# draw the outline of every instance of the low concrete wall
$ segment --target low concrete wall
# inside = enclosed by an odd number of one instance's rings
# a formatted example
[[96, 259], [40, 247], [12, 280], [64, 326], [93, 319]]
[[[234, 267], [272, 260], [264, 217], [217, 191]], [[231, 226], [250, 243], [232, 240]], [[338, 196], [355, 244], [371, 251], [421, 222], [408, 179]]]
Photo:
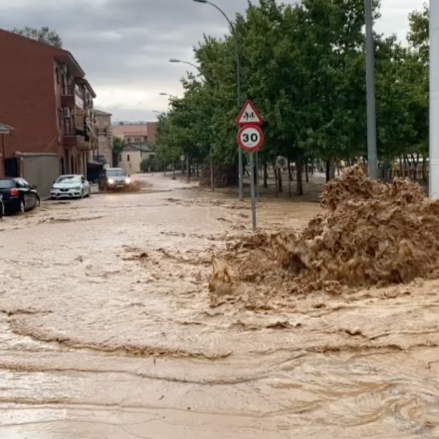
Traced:
[[59, 157], [55, 154], [40, 154], [36, 153], [34, 154], [24, 154], [21, 156], [22, 176], [26, 180], [32, 185], [37, 185], [39, 194], [42, 199], [50, 197], [50, 191], [54, 181], [58, 178], [60, 171]]

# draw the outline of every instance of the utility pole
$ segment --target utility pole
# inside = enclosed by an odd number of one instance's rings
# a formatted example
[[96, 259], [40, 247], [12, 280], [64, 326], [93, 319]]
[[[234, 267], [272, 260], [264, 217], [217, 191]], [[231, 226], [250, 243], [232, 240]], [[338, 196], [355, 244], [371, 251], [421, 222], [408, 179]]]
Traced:
[[[213, 3], [207, 0], [192, 0], [195, 2], [204, 4], [208, 4], [215, 8], [222, 14], [229, 24], [233, 36], [235, 41], [236, 49], [236, 92], [237, 104], [238, 110], [241, 106], [241, 98], [240, 75], [240, 49], [238, 37], [235, 27], [232, 22], [224, 11], [220, 7]], [[243, 201], [243, 161], [242, 150], [238, 147], [238, 160], [239, 192], [239, 199]]]
[[430, 38], [430, 70], [429, 79], [430, 83], [429, 92], [429, 131], [429, 196], [435, 198], [439, 198], [439, 127], [438, 123], [439, 117], [439, 4], [437, 0], [430, 0], [429, 34]]
[[374, 46], [373, 31], [372, 4], [372, 0], [365, 0], [365, 13], [366, 35], [366, 79], [367, 101], [367, 127], [368, 173], [369, 177], [376, 179], [378, 175], [377, 150], [376, 119], [375, 96]]

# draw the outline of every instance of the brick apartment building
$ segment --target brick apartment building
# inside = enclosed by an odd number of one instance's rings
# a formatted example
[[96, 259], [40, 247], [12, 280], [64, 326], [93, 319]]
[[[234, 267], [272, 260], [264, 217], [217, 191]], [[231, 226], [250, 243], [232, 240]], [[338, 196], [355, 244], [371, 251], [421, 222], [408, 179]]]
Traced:
[[[0, 163], [0, 175], [5, 174], [10, 176], [21, 175], [33, 184], [42, 184], [45, 188], [59, 173], [86, 173], [87, 161], [94, 156], [97, 145], [97, 140], [93, 126], [93, 100], [96, 96], [81, 67], [70, 52], [0, 29], [0, 121], [14, 128], [6, 143], [3, 160], [4, 164]], [[30, 176], [41, 181], [31, 181]]]

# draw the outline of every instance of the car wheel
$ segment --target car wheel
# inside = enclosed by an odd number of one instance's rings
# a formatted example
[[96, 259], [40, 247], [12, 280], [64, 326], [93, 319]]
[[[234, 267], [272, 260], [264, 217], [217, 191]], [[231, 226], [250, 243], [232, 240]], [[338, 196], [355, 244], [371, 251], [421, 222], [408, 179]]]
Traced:
[[20, 213], [25, 213], [25, 205], [24, 200], [21, 200], [20, 203]]
[[91, 187], [89, 187], [88, 193], [88, 197], [91, 197], [92, 192], [91, 191]]
[[82, 189], [80, 198], [83, 199], [84, 197], [84, 190]]

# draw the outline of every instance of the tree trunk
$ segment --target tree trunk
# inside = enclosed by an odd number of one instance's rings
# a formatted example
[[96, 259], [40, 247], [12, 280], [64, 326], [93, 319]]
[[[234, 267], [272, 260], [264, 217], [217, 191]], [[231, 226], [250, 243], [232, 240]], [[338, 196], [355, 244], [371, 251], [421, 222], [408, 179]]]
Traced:
[[279, 193], [283, 193], [283, 189], [282, 174], [282, 169], [280, 166], [278, 169], [278, 189]]
[[277, 165], [276, 162], [273, 166], [275, 181], [275, 196], [278, 197], [278, 174]]
[[288, 188], [289, 198], [293, 197], [292, 196], [292, 189], [291, 185], [292, 179], [290, 161], [289, 157], [287, 160], [288, 170], [288, 176], [289, 174], [288, 183]]
[[333, 179], [335, 178], [335, 165], [334, 160], [335, 159], [331, 158], [326, 161], [326, 182], [328, 182]]
[[332, 158], [330, 161], [330, 178], [332, 181], [335, 177], [335, 160]]
[[297, 181], [296, 192], [297, 195], [302, 196], [303, 194], [303, 179], [302, 181], [303, 173], [303, 162], [301, 158], [298, 158], [296, 162]]
[[268, 166], [267, 162], [265, 162], [263, 168], [263, 186], [265, 189], [268, 188]]
[[293, 173], [291, 169], [291, 163], [289, 159], [287, 159], [288, 161], [288, 169], [289, 177], [289, 181], [293, 181], [294, 180], [293, 175]]
[[175, 174], [175, 161], [173, 161], [172, 168], [173, 173], [172, 176], [172, 180], [175, 180], [176, 179]]
[[187, 160], [187, 180], [188, 184], [190, 182], [191, 172], [191, 165], [190, 160], [188, 155]]
[[308, 166], [308, 161], [309, 160], [305, 159], [305, 169], [306, 183], [309, 183], [309, 179]]

